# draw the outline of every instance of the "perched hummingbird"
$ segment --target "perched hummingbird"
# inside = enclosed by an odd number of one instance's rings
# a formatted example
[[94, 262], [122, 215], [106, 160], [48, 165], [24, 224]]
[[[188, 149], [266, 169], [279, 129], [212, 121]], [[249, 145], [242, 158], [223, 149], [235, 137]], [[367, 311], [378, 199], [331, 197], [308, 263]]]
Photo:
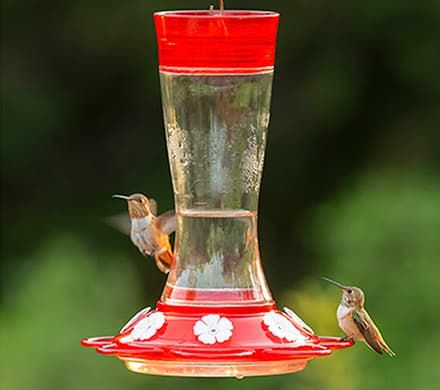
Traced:
[[157, 216], [157, 207], [156, 202], [152, 199], [148, 199], [144, 194], [136, 193], [129, 196], [119, 195], [114, 195], [112, 197], [127, 200], [130, 223], [129, 229], [125, 229], [120, 221], [113, 220], [109, 222], [122, 231], [126, 230], [135, 246], [139, 249], [142, 254], [154, 257], [157, 266], [163, 273], [168, 273], [171, 267], [174, 262], [174, 258], [169, 240], [169, 235], [176, 230], [176, 221], [174, 209]]
[[340, 327], [347, 336], [343, 339], [359, 340], [364, 341], [367, 345], [380, 354], [384, 351], [391, 356], [396, 355], [386, 343], [377, 327], [367, 312], [364, 307], [365, 299], [365, 295], [359, 287], [345, 286], [325, 277], [323, 279], [342, 289], [342, 297], [341, 302], [337, 310], [337, 318]]

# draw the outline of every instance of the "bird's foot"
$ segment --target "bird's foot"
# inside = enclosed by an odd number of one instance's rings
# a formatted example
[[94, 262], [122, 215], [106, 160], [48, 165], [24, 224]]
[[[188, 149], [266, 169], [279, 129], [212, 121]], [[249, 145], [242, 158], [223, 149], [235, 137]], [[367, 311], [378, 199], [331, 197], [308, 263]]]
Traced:
[[353, 336], [347, 336], [340, 338], [340, 341], [350, 341], [354, 343], [355, 341], [355, 340]]

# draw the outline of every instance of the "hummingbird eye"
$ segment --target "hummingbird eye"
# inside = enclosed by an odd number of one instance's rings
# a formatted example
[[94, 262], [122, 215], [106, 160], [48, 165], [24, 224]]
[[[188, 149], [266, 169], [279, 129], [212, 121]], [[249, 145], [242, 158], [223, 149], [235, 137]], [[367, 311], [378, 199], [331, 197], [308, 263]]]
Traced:
[[353, 290], [352, 289], [348, 289], [347, 292], [350, 294], [352, 294]]

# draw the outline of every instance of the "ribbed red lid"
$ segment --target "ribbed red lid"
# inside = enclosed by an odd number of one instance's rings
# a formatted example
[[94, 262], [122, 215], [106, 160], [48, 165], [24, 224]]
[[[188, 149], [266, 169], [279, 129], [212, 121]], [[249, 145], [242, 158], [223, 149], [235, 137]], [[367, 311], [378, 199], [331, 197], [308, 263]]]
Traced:
[[252, 73], [272, 70], [274, 63], [276, 39], [279, 17], [279, 13], [266, 11], [239, 11], [227, 10], [222, 14], [218, 11], [171, 11], [159, 12], [154, 14], [158, 46], [160, 70], [181, 73]]

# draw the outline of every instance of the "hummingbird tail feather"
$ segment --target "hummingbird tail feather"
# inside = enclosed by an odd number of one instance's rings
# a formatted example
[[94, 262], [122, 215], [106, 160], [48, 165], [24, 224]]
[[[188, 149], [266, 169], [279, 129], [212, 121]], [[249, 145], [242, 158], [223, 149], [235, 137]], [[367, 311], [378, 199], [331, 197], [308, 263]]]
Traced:
[[381, 343], [380, 343], [382, 348], [389, 356], [394, 357], [396, 356], [396, 353], [387, 345], [385, 341], [381, 341]]
[[160, 253], [155, 256], [156, 263], [159, 269], [164, 273], [168, 273], [173, 265], [175, 260], [174, 256], [170, 250], [163, 251], [165, 252]]
[[377, 353], [382, 355], [383, 353], [383, 351], [380, 345], [367, 340], [364, 338], [363, 340], [366, 346], [371, 350], [377, 352]]

